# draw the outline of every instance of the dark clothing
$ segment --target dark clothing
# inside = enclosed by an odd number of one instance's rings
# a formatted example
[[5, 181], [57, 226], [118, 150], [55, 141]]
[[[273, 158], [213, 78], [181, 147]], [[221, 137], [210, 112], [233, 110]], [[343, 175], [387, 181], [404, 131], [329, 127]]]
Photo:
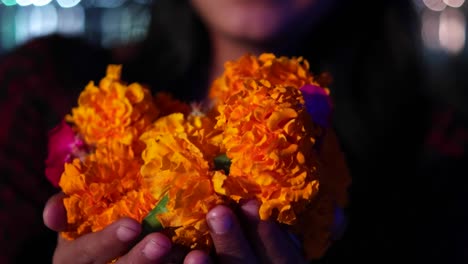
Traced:
[[44, 167], [47, 151], [47, 134], [71, 109], [76, 103], [78, 94], [90, 80], [98, 80], [105, 75], [106, 64], [109, 60], [107, 52], [93, 48], [79, 41], [57, 37], [35, 40], [17, 49], [0, 60], [0, 112], [3, 120], [0, 131], [0, 247], [1, 248], [0, 263], [21, 263], [32, 258], [41, 263], [50, 263], [57, 235], [45, 227], [42, 220], [42, 211], [48, 198], [57, 192], [45, 178]]

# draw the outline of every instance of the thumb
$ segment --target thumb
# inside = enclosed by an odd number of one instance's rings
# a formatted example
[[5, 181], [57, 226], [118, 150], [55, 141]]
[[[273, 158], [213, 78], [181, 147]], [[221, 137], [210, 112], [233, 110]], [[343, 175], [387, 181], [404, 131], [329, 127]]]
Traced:
[[46, 204], [43, 211], [43, 220], [45, 225], [52, 230], [57, 231], [57, 232], [62, 231], [66, 228], [67, 222], [67, 216], [65, 208], [63, 204], [63, 199], [66, 195], [63, 193], [59, 193], [49, 198]]

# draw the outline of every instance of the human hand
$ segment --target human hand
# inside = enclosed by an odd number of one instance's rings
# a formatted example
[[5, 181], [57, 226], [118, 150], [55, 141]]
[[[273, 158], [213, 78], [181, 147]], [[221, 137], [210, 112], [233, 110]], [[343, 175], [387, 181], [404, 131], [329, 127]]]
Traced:
[[[193, 250], [184, 257], [184, 252], [174, 250], [169, 239], [161, 233], [153, 233], [149, 234], [136, 244], [141, 231], [141, 226], [137, 221], [127, 218], [121, 219], [100, 231], [84, 235], [73, 241], [69, 241], [59, 236], [57, 246], [54, 254], [53, 263], [79, 263], [106, 263], [118, 257], [117, 263], [174, 263], [178, 261], [190, 264], [219, 262], [220, 263], [305, 263], [299, 248], [285, 231], [280, 228], [278, 224], [271, 221], [260, 221], [258, 214], [258, 203], [251, 201], [242, 206], [239, 219], [227, 206], [218, 206], [212, 209], [207, 215], [207, 219], [216, 251], [215, 259], [211, 259], [206, 252], [199, 250]], [[66, 228], [66, 212], [62, 202], [64, 194], [57, 194], [49, 199], [43, 213], [44, 222], [50, 229], [60, 232]]]
[[[79, 264], [90, 263], [107, 263], [118, 257], [117, 263], [165, 263], [170, 256], [172, 245], [170, 240], [162, 234], [158, 233], [153, 233], [149, 234], [139, 241], [141, 231], [141, 225], [135, 220], [128, 218], [124, 218], [119, 220], [100, 231], [84, 235], [72, 241], [68, 241], [59, 235], [57, 245], [53, 258], [53, 263], [75, 263]], [[66, 226], [66, 212], [62, 200], [65, 194], [58, 194], [51, 197], [44, 208], [43, 215], [43, 219], [46, 226], [55, 231], [59, 232], [64, 230]]]
[[[302, 254], [300, 248], [296, 242], [292, 240], [290, 235], [276, 223], [272, 221], [261, 221], [258, 214], [259, 204], [255, 201], [249, 201], [240, 207], [240, 212], [237, 218], [232, 210], [225, 206], [220, 205], [212, 209], [207, 215], [207, 221], [211, 231], [211, 235], [215, 246], [216, 254], [216, 262], [233, 264], [238, 263], [246, 264], [249, 263], [307, 263]], [[192, 251], [185, 259], [192, 261], [191, 257]], [[203, 263], [194, 260], [190, 263]], [[197, 253], [198, 258], [202, 253]]]

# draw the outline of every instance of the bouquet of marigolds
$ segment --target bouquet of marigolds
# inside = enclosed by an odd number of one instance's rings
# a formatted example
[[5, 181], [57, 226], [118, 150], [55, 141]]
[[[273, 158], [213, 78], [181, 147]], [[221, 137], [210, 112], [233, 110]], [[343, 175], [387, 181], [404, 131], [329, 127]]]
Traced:
[[319, 258], [331, 243], [335, 208], [345, 207], [350, 181], [344, 159], [329, 123], [332, 112], [329, 90], [321, 85], [309, 71], [308, 62], [300, 58], [275, 57], [272, 53], [258, 56], [246, 55], [237, 60], [225, 63], [225, 72], [210, 86], [209, 104], [193, 103], [189, 105], [176, 100], [166, 93], [151, 94], [150, 90], [137, 83], [128, 84], [121, 80], [121, 65], [108, 65], [106, 76], [97, 84], [90, 82], [80, 94], [77, 105], [50, 134], [49, 149], [46, 172], [47, 177], [67, 195], [63, 202], [67, 212], [68, 229], [60, 234], [65, 238], [74, 239], [86, 233], [98, 231], [122, 217], [131, 217], [142, 223], [148, 232], [161, 231], [170, 237], [174, 243], [192, 248], [209, 249], [212, 243], [205, 217], [209, 210], [219, 204], [234, 204], [247, 199], [255, 199], [260, 203], [259, 214], [262, 220], [272, 219], [287, 226], [300, 239], [309, 258]]

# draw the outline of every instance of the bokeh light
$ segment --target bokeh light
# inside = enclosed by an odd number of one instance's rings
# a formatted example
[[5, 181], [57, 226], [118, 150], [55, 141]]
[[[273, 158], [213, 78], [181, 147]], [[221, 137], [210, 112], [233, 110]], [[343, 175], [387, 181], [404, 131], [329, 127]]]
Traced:
[[460, 7], [464, 4], [465, 0], [444, 0], [444, 3], [448, 6], [456, 8]]
[[149, 7], [153, 0], [0, 0], [0, 55], [25, 42], [35, 37], [56, 33], [81, 37], [92, 43], [107, 46], [117, 45], [140, 41], [146, 35], [151, 15]]
[[49, 4], [49, 2], [50, 4], [52, 0], [33, 0], [32, 3], [35, 6], [44, 6]]
[[0, 2], [7, 6], [11, 6], [16, 5], [16, 0], [3, 0]]
[[28, 38], [32, 38], [47, 35], [52, 33], [56, 31], [58, 23], [57, 11], [54, 5], [48, 5], [41, 7], [33, 7], [30, 14]]
[[94, 5], [95, 7], [110, 8], [114, 8], [119, 7], [127, 1], [123, 0], [94, 0]]
[[57, 32], [66, 35], [78, 35], [84, 33], [85, 29], [85, 21], [86, 17], [84, 8], [80, 5], [76, 5], [69, 8], [62, 8], [58, 10], [58, 23]]
[[20, 6], [27, 6], [32, 4], [32, 0], [16, 0], [16, 3]]
[[448, 7], [442, 11], [433, 11], [429, 9], [424, 10], [421, 17], [422, 19], [422, 39], [424, 44], [427, 49], [435, 51], [439, 50], [454, 55], [460, 54], [465, 48], [466, 36], [466, 18], [462, 10], [459, 8]]
[[441, 47], [451, 54], [457, 54], [461, 52], [465, 46], [465, 37], [466, 27], [465, 16], [460, 10], [456, 9], [448, 9], [444, 10], [440, 16], [439, 33], [439, 39]]
[[61, 6], [59, 7], [66, 8], [71, 8], [79, 4], [81, 0], [57, 0], [57, 3]]
[[16, 11], [12, 8], [4, 8], [0, 10], [0, 51], [8, 50], [14, 48], [16, 44], [16, 26], [14, 22], [15, 21]]
[[443, 0], [423, 0], [423, 2], [428, 9], [435, 11], [441, 11], [445, 9], [447, 5], [445, 4]]
[[439, 24], [440, 14], [431, 10], [425, 10], [422, 15], [422, 37], [425, 47], [432, 50], [436, 50], [440, 48], [439, 37]]

